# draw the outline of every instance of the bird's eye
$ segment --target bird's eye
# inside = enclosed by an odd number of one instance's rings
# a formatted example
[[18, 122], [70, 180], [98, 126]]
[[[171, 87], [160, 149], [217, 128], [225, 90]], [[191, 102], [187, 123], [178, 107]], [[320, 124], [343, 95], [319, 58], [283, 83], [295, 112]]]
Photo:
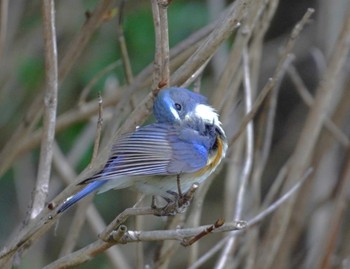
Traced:
[[182, 107], [179, 103], [175, 103], [175, 107], [177, 111], [179, 111], [183, 108]]

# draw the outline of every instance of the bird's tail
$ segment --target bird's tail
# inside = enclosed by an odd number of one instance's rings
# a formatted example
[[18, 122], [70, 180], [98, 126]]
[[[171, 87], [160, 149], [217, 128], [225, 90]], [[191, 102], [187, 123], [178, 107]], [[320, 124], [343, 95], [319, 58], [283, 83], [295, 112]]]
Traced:
[[58, 213], [64, 212], [64, 211], [77, 202], [86, 196], [95, 191], [107, 182], [104, 180], [97, 180], [90, 183], [85, 187], [77, 193], [64, 202], [59, 208], [57, 212]]

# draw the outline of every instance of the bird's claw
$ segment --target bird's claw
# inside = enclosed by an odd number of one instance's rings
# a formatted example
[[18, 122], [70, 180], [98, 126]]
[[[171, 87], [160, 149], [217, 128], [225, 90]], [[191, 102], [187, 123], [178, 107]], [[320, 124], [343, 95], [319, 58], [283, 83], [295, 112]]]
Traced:
[[151, 206], [155, 211], [154, 215], [159, 216], [173, 216], [177, 214], [178, 213], [184, 213], [189, 205], [193, 197], [194, 193], [197, 189], [199, 185], [195, 182], [191, 187], [186, 193], [179, 195], [178, 193], [174, 192], [167, 192], [174, 196], [174, 200], [171, 200], [167, 198], [163, 198], [167, 201], [167, 204], [163, 207], [157, 207], [155, 204], [154, 200], [152, 200], [152, 204]]

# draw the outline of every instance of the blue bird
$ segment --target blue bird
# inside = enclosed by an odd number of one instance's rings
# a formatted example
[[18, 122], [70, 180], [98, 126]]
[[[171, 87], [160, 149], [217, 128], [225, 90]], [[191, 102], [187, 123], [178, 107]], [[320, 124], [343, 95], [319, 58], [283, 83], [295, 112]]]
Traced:
[[111, 189], [119, 189], [131, 187], [140, 192], [153, 195], [158, 195], [171, 201], [178, 189], [177, 176], [181, 176], [180, 187], [183, 192], [187, 192], [195, 182], [200, 184], [216, 169], [226, 154], [227, 146], [227, 141], [216, 111], [208, 105], [206, 97], [184, 88], [171, 87], [160, 91], [154, 103], [153, 110], [156, 122], [139, 128], [132, 132], [123, 135], [115, 141], [110, 153], [110, 157], [102, 170], [79, 184], [86, 185], [83, 189], [65, 201], [58, 209], [58, 213], [62, 212], [81, 199], [93, 192], [101, 193]]

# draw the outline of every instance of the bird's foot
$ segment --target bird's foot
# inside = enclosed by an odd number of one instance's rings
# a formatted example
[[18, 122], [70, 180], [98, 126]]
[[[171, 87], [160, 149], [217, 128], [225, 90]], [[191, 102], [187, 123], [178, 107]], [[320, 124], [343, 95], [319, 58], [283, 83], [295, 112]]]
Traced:
[[168, 191], [169, 194], [173, 195], [174, 199], [171, 199], [163, 197], [166, 200], [167, 204], [163, 207], [157, 207], [155, 203], [155, 199], [153, 197], [151, 207], [156, 211], [154, 215], [159, 216], [173, 216], [177, 214], [178, 213], [184, 213], [190, 204], [191, 201], [193, 197], [194, 193], [197, 189], [199, 185], [196, 183], [194, 183], [189, 190], [185, 193], [181, 193], [180, 196], [177, 192]]

